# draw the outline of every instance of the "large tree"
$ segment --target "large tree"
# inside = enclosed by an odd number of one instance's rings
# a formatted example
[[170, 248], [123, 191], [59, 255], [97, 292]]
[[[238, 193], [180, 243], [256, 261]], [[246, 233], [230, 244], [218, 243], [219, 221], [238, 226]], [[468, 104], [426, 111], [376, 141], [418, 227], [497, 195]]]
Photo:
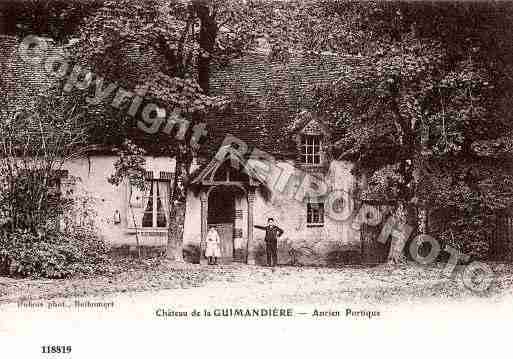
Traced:
[[[358, 21], [366, 42], [375, 45], [362, 53], [361, 64], [345, 72], [331, 87], [319, 90], [319, 108], [335, 118], [345, 130], [345, 134], [338, 144], [345, 157], [355, 160], [357, 173], [368, 178], [368, 186], [362, 195], [377, 195], [396, 201], [395, 219], [400, 223], [406, 223], [408, 207], [413, 207], [418, 217], [414, 223], [418, 232], [425, 232], [426, 208], [446, 209], [456, 213], [453, 229], [459, 226], [464, 238], [481, 223], [484, 214], [505, 205], [498, 194], [510, 193], [511, 181], [503, 182], [505, 165], [487, 160], [475, 145], [480, 142], [494, 141], [510, 131], [512, 85], [511, 70], [512, 48], [510, 43], [513, 8], [507, 3], [473, 3], [459, 4], [427, 3], [384, 3], [370, 4]], [[403, 258], [404, 238], [391, 246], [389, 261], [396, 262]]]
[[[214, 110], [223, 104], [223, 100], [209, 96], [209, 81], [211, 62], [225, 64], [233, 58], [240, 56], [256, 42], [257, 34], [250, 27], [253, 22], [244, 20], [251, 16], [252, 8], [235, 1], [194, 1], [151, 0], [143, 2], [133, 0], [105, 1], [102, 7], [87, 22], [81, 33], [81, 40], [76, 60], [93, 69], [96, 76], [101, 76], [110, 81], [115, 81], [127, 89], [145, 88], [144, 103], [153, 102], [166, 109], [168, 114], [175, 112], [190, 122], [189, 130], [197, 124], [205, 121], [207, 112]], [[185, 196], [194, 153], [197, 148], [190, 146], [191, 130], [182, 138], [174, 137], [160, 131], [152, 134], [143, 133], [137, 126], [140, 115], [129, 117], [106, 103], [99, 106], [91, 106], [89, 115], [98, 119], [99, 126], [91, 134], [92, 140], [113, 145], [121, 145], [128, 138], [131, 143], [128, 147], [140, 157], [141, 153], [136, 147], [145, 148], [172, 156], [176, 159], [175, 174], [170, 202], [170, 215], [168, 257], [181, 258], [181, 244], [186, 206]], [[127, 153], [121, 156], [112, 179], [114, 183], [119, 183], [122, 178], [135, 172], [130, 170], [134, 163], [141, 164], [139, 160], [134, 160], [134, 153]], [[126, 111], [128, 104], [124, 103], [121, 109]]]

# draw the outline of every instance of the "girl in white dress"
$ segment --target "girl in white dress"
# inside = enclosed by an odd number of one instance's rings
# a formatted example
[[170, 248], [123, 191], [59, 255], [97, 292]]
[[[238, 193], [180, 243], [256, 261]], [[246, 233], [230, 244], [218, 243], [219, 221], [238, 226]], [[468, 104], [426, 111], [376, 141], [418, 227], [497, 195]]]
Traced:
[[208, 265], [217, 264], [217, 259], [221, 256], [220, 245], [220, 238], [215, 226], [211, 226], [207, 234], [206, 241], [206, 246], [205, 255], [208, 259]]

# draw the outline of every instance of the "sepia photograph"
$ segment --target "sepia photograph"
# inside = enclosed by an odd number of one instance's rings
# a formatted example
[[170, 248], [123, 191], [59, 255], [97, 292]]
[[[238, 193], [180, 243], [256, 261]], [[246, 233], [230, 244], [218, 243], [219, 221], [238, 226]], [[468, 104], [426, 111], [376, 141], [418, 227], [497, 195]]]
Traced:
[[[14, 347], [12, 357], [62, 359], [127, 357], [211, 356], [309, 356], [350, 355], [390, 350], [395, 357], [410, 354], [390, 341], [400, 337], [418, 349], [436, 340], [440, 345], [422, 353], [446, 352], [473, 357], [506, 355], [498, 345], [487, 345], [488, 339], [507, 344], [507, 329], [513, 316], [513, 1], [211, 0], [0, 0], [0, 343]], [[313, 345], [316, 340], [341, 346]]]

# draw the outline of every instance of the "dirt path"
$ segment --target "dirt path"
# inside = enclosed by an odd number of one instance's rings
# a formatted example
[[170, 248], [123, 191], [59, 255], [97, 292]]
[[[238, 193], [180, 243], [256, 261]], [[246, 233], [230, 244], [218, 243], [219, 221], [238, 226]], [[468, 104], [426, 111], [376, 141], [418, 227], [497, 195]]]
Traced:
[[[94, 286], [99, 284], [83, 282], [72, 283], [63, 282], [64, 290], [70, 287], [76, 290], [60, 295], [54, 295], [47, 297], [56, 301], [61, 297], [94, 299], [101, 296], [116, 301], [124, 301], [133, 298], [142, 298], [146, 301], [156, 300], [160, 303], [177, 307], [232, 305], [334, 305], [342, 303], [358, 303], [368, 305], [377, 304], [381, 305], [423, 302], [431, 300], [456, 300], [477, 299], [498, 300], [510, 289], [511, 279], [509, 272], [500, 274], [499, 279], [486, 293], [475, 293], [465, 288], [460, 277], [449, 278], [443, 277], [439, 268], [428, 268], [409, 266], [403, 268], [379, 267], [349, 267], [340, 269], [318, 268], [280, 267], [275, 269], [257, 266], [231, 265], [232, 266], [206, 267], [192, 266], [196, 272], [183, 267], [188, 280], [178, 280], [170, 287], [159, 287], [159, 276], [151, 277], [150, 284], [140, 289], [127, 279], [126, 288], [112, 293], [93, 290], [92, 295], [85, 290], [82, 295], [80, 285]], [[120, 285], [114, 280], [100, 284], [109, 287], [109, 282], [114, 286]], [[32, 300], [39, 298], [28, 295], [19, 298]], [[36, 283], [36, 289], [44, 288], [44, 284]], [[202, 278], [201, 281], [187, 281], [191, 278]], [[146, 277], [138, 280], [146, 283]]]
[[[511, 276], [509, 272], [500, 274], [500, 280], [488, 293], [477, 295], [465, 288], [457, 279], [442, 278], [436, 268], [427, 269], [418, 267], [398, 268], [360, 268], [326, 269], [283, 267], [274, 269], [252, 266], [234, 265], [216, 268], [202, 267], [199, 271], [207, 271], [210, 277], [200, 285], [163, 289], [109, 293], [98, 295], [72, 296], [30, 301], [43, 307], [21, 307], [17, 302], [0, 305], [0, 333], [41, 333], [53, 328], [74, 330], [78, 327], [88, 326], [95, 328], [93, 324], [99, 320], [119, 328], [120, 323], [134, 322], [152, 329], [155, 322], [163, 324], [170, 321], [203, 319], [205, 310], [215, 314], [210, 319], [228, 319], [219, 314], [224, 309], [252, 309], [257, 308], [291, 310], [293, 318], [318, 319], [333, 319], [329, 314], [338, 312], [337, 318], [345, 320], [366, 320], [356, 316], [347, 316], [346, 310], [380, 313], [372, 320], [406, 318], [433, 320], [433, 312], [460, 320], [466, 320], [470, 311], [474, 317], [505, 319], [513, 317], [510, 300], [505, 300], [505, 293], [511, 294]], [[315, 311], [328, 313], [328, 318], [315, 316]], [[91, 307], [98, 303], [108, 303], [109, 307]], [[191, 316], [194, 309], [202, 315], [198, 317]], [[169, 315], [158, 315], [157, 311], [165, 312]], [[48, 308], [49, 303], [57, 306]], [[184, 312], [186, 316], [178, 316]]]

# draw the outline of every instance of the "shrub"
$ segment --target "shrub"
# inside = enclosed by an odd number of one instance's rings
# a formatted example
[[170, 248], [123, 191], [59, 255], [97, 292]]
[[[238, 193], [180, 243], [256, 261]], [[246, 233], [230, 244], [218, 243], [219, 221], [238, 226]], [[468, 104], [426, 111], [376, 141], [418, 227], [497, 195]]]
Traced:
[[[488, 218], [484, 215], [466, 214], [462, 215], [454, 215], [449, 217], [445, 224], [443, 230], [431, 234], [440, 241], [442, 249], [448, 246], [456, 249], [460, 252], [470, 256], [470, 258], [482, 260], [487, 260], [489, 253], [489, 243], [491, 234], [496, 230], [495, 225], [495, 221]], [[441, 260], [447, 259], [442, 254]]]
[[75, 231], [72, 235], [53, 232], [38, 234], [25, 230], [17, 230], [13, 232], [3, 231], [1, 237], [1, 250], [0, 254], [3, 259], [4, 269], [8, 271], [7, 275], [24, 277], [66, 278], [78, 274], [89, 275], [102, 272], [107, 262], [107, 248], [103, 241], [99, 240], [94, 233], [87, 231]]

